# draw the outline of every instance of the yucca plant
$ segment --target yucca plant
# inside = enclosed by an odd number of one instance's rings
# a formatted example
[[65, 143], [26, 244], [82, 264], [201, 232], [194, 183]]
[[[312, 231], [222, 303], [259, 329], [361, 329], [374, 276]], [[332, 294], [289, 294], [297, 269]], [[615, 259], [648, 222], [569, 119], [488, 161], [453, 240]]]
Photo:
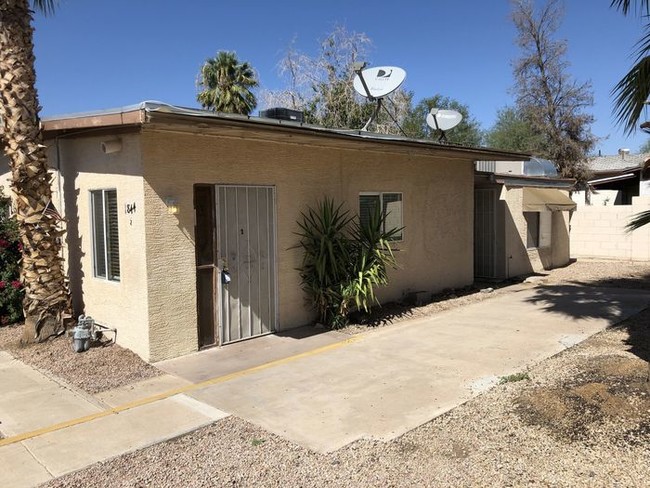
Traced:
[[298, 222], [301, 231], [297, 234], [301, 237], [300, 245], [303, 249], [303, 258], [300, 270], [303, 290], [307, 293], [317, 311], [320, 322], [331, 326], [339, 313], [343, 291], [340, 285], [346, 281], [350, 264], [351, 243], [346, 231], [352, 219], [348, 211], [344, 210], [342, 204], [336, 206], [331, 199], [327, 198], [317, 204], [316, 209], [308, 208], [307, 213], [301, 212], [302, 221]]
[[300, 246], [303, 250], [303, 261], [299, 270], [303, 288], [317, 312], [319, 321], [332, 328], [338, 328], [347, 324], [347, 316], [352, 306], [367, 311], [374, 304], [378, 304], [374, 291], [376, 286], [386, 285], [388, 281], [387, 267], [396, 267], [396, 261], [388, 240], [401, 230], [394, 229], [387, 232], [383, 231], [385, 217], [378, 207], [367, 223], [361, 224], [351, 216], [349, 210], [343, 209], [343, 204], [335, 205], [332, 199], [326, 198], [317, 204], [316, 210], [311, 208], [301, 214], [302, 219], [298, 224], [300, 228]]
[[383, 230], [386, 217], [377, 205], [365, 223], [354, 221], [353, 236], [355, 264], [354, 268], [355, 272], [351, 282], [351, 291], [356, 307], [367, 312], [373, 304], [379, 304], [374, 292], [376, 286], [384, 286], [388, 284], [388, 267], [397, 268], [397, 263], [389, 241], [403, 229], [399, 228]]

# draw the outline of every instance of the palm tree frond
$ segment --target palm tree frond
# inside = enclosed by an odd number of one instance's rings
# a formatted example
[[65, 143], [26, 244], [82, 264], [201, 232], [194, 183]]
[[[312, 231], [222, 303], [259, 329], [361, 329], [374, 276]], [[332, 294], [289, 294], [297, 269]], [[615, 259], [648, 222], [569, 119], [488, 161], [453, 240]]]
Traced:
[[[630, 134], [634, 132], [646, 102], [650, 94], [650, 56], [643, 56], [618, 83], [612, 91], [615, 98], [614, 103], [614, 115], [618, 123], [623, 126], [625, 133]], [[646, 50], [650, 50], [650, 46], [646, 46]], [[645, 37], [650, 41], [650, 36]]]
[[647, 16], [650, 15], [650, 1], [646, 0], [612, 0], [609, 7], [621, 11], [625, 16], [632, 10], [637, 10], [641, 13], [639, 14]]
[[42, 13], [47, 16], [53, 14], [58, 4], [58, 0], [33, 0], [33, 4], [34, 8]]
[[633, 215], [628, 223], [625, 227], [626, 232], [629, 233], [642, 227], [650, 223], [650, 210], [644, 211]]

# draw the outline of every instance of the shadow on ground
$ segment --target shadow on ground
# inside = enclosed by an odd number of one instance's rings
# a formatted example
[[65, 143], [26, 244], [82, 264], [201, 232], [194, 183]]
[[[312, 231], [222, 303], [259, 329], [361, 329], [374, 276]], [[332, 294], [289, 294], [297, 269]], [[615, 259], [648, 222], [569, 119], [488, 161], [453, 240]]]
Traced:
[[650, 290], [650, 274], [641, 274], [624, 278], [613, 278], [593, 280], [575, 280], [568, 282], [571, 284], [581, 286], [590, 286], [627, 289]]
[[[650, 308], [648, 308], [628, 320], [626, 320], [615, 327], [626, 332], [629, 337], [624, 341], [628, 349], [628, 351], [650, 364]], [[650, 369], [648, 381], [650, 381]]]
[[[591, 346], [581, 352], [575, 360], [577, 367], [574, 373], [556, 383], [527, 389], [518, 397], [516, 411], [526, 423], [543, 427], [563, 441], [588, 443], [605, 431], [610, 442], [621, 445], [646, 444], [650, 439], [650, 372], [648, 364], [650, 357], [650, 308], [645, 308], [590, 340]], [[623, 278], [570, 281], [568, 285], [552, 286], [539, 286], [529, 300], [545, 311], [576, 319], [602, 317], [616, 323], [621, 317], [626, 305], [625, 293], [620, 290], [650, 290], [650, 275], [640, 273]]]
[[[645, 273], [623, 278], [574, 281], [567, 285], [554, 286], [550, 285], [537, 287], [535, 295], [527, 301], [538, 305], [543, 310], [550, 313], [557, 313], [574, 319], [595, 318], [600, 317], [615, 322], [621, 318], [624, 304], [621, 299], [621, 294], [614, 293], [613, 289], [642, 290], [650, 290], [650, 274]], [[644, 361], [650, 361], [650, 320], [644, 320], [640, 317], [650, 318], [650, 309], [646, 309], [616, 326], [626, 332], [629, 338], [625, 341], [629, 351]], [[650, 299], [646, 305], [650, 306]]]
[[604, 318], [611, 321], [621, 317], [622, 305], [621, 301], [613, 297], [611, 292], [604, 288], [587, 287], [578, 285], [562, 285], [560, 286], [538, 286], [533, 297], [525, 300], [540, 307], [542, 311], [559, 314], [575, 319], [598, 318]]

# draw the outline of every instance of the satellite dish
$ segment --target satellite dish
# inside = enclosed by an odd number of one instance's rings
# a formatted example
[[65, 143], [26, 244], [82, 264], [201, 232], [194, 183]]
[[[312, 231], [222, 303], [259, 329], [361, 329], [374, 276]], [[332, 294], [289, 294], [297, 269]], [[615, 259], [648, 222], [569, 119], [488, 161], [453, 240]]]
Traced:
[[385, 97], [399, 88], [406, 78], [406, 72], [402, 68], [389, 66], [382, 66], [359, 70], [353, 80], [353, 87], [357, 93], [371, 100], [378, 99]]
[[367, 131], [369, 126], [376, 118], [382, 106], [382, 100], [390, 94], [399, 88], [406, 78], [406, 72], [402, 68], [390, 66], [386, 66], [364, 69], [366, 62], [358, 62], [353, 64], [353, 68], [356, 74], [353, 80], [353, 87], [357, 93], [371, 101], [377, 102], [374, 112], [361, 130]]
[[462, 120], [462, 115], [458, 111], [433, 108], [426, 117], [427, 124], [433, 129], [444, 131], [450, 130], [459, 124]]

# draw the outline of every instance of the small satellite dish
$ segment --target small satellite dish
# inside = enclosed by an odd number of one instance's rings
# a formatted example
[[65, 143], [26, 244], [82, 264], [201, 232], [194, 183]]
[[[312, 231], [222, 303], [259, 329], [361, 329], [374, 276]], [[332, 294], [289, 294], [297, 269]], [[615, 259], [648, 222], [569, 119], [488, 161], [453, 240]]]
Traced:
[[459, 124], [462, 120], [462, 115], [458, 111], [433, 108], [426, 117], [427, 124], [433, 129], [444, 131], [450, 130]]
[[365, 97], [371, 100], [385, 97], [399, 88], [406, 78], [406, 72], [402, 68], [389, 66], [383, 66], [364, 69], [358, 71], [353, 80], [353, 86], [356, 92]]

